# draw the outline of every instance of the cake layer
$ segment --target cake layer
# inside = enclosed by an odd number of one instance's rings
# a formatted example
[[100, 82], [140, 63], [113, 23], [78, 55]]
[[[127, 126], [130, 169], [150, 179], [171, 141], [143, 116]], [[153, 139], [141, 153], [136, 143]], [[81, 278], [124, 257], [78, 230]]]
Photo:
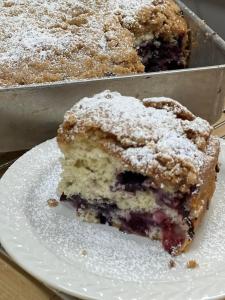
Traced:
[[79, 0], [1, 0], [0, 5], [0, 25], [1, 29], [0, 42], [0, 85], [17, 84], [24, 84], [55, 81], [70, 79], [77, 79], [139, 73], [146, 71], [154, 71], [186, 67], [189, 54], [189, 41], [187, 24], [179, 8], [173, 0], [131, 0], [127, 1], [117, 0], [97, 1]]

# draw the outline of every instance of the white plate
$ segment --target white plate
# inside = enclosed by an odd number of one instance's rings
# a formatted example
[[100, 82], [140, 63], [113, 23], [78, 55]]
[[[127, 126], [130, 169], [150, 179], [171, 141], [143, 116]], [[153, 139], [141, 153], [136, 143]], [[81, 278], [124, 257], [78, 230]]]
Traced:
[[[220, 158], [221, 168], [216, 191], [212, 204], [189, 252], [176, 258], [176, 268], [169, 269], [168, 264], [171, 258], [168, 254], [163, 251], [159, 242], [121, 233], [117, 230], [107, 226], [82, 223], [76, 217], [73, 209], [67, 204], [61, 204], [55, 208], [50, 208], [47, 204], [47, 199], [56, 197], [56, 190], [60, 172], [59, 158], [60, 154], [54, 139], [44, 143], [31, 150], [22, 157], [6, 172], [0, 183], [0, 231], [1, 243], [18, 264], [38, 279], [51, 286], [66, 293], [86, 299], [123, 300], [178, 299], [193, 299], [218, 298], [225, 295], [225, 188], [224, 180], [225, 176], [225, 144], [221, 141], [222, 151]], [[186, 263], [193, 258], [199, 263], [199, 268], [191, 270], [186, 268]]]

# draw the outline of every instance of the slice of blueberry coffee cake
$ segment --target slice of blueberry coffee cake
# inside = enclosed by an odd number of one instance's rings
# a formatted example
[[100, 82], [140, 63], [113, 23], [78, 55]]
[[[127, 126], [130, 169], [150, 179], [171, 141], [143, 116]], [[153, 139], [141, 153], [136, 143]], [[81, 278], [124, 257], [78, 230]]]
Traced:
[[116, 92], [105, 91], [90, 98], [84, 98], [65, 114], [64, 121], [58, 131], [58, 144], [64, 155], [62, 163], [63, 170], [59, 187], [62, 201], [72, 201], [79, 217], [88, 222], [106, 224], [116, 227], [125, 232], [137, 234], [148, 238], [161, 240], [165, 250], [174, 255], [181, 253], [193, 239], [197, 227], [214, 193], [219, 149], [219, 140], [211, 135], [212, 129], [207, 121], [195, 116], [178, 102], [167, 98], [153, 98], [141, 100], [131, 97], [123, 96]]

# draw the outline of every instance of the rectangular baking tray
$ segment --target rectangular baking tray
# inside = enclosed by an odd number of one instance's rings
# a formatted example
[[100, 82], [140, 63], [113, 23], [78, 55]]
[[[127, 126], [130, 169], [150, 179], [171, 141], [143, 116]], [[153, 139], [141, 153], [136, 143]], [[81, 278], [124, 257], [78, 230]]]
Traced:
[[183, 0], [184, 3], [202, 19], [204, 19], [210, 27], [214, 29], [224, 40], [225, 38], [225, 28], [224, 24], [225, 14], [225, 1], [223, 0]]
[[225, 42], [212, 30], [189, 9], [181, 2], [177, 1], [182, 9], [191, 29], [192, 41], [192, 51], [190, 59], [190, 66], [188, 69], [128, 76], [79, 81], [77, 80], [34, 85], [11, 87], [4, 87], [0, 88], [0, 152], [16, 151], [29, 148], [47, 139], [55, 136], [59, 124], [63, 118], [64, 112], [80, 99], [85, 96], [90, 96], [103, 90], [107, 89], [118, 91], [125, 95], [130, 95], [141, 98], [163, 96], [170, 97], [179, 101], [188, 107], [191, 111], [213, 123], [219, 119], [223, 110], [225, 94]]

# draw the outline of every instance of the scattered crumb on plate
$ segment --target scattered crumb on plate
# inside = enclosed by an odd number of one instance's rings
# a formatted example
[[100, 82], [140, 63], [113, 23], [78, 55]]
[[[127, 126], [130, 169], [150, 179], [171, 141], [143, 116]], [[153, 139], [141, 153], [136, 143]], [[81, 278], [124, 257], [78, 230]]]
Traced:
[[177, 267], [176, 266], [176, 265], [175, 261], [171, 259], [169, 262], [169, 264], [168, 264], [170, 269]]
[[86, 250], [82, 250], [81, 253], [82, 256], [87, 256], [87, 251]]
[[187, 265], [186, 265], [188, 269], [194, 269], [200, 266], [198, 264], [195, 260], [191, 260], [187, 262]]
[[58, 206], [59, 202], [55, 199], [49, 199], [47, 202], [49, 207], [54, 207]]

